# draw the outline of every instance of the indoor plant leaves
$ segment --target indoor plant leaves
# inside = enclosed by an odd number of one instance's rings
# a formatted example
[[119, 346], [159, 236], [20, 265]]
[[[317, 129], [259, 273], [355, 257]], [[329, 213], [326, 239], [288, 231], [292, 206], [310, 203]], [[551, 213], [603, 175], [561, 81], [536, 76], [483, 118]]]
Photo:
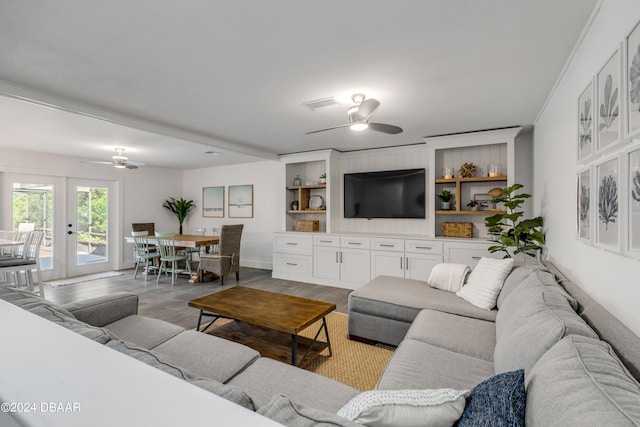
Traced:
[[164, 202], [163, 206], [170, 211], [175, 214], [178, 219], [179, 223], [179, 234], [182, 234], [183, 228], [183, 223], [186, 218], [189, 214], [196, 206], [194, 200], [188, 200], [188, 201], [183, 198], [177, 199], [171, 197]]

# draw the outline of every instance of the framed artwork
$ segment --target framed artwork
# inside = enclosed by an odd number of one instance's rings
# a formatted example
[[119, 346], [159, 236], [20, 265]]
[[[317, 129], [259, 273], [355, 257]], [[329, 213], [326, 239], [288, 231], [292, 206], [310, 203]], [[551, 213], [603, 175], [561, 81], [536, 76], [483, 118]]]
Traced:
[[611, 249], [619, 250], [619, 232], [620, 228], [619, 193], [620, 184], [619, 177], [619, 159], [616, 157], [597, 165], [597, 191], [596, 216], [597, 220], [596, 235], [596, 241], [600, 246]]
[[594, 153], [593, 110], [594, 101], [593, 82], [590, 82], [589, 84], [578, 98], [578, 161], [581, 161], [589, 157]]
[[203, 214], [202, 212], [203, 217], [222, 218], [224, 217], [224, 186], [220, 187], [203, 187]]
[[592, 231], [591, 230], [591, 203], [592, 199], [591, 182], [591, 169], [588, 169], [578, 174], [577, 193], [577, 213], [578, 235], [579, 239], [591, 242]]
[[236, 186], [229, 186], [228, 195], [229, 204], [228, 209], [229, 217], [242, 218], [253, 218], [253, 185], [238, 185]]
[[629, 225], [630, 229], [629, 236], [630, 236], [629, 249], [636, 252], [640, 253], [640, 149], [637, 149], [629, 154], [629, 165], [628, 169], [629, 173], [629, 189], [630, 193], [629, 212]]
[[627, 116], [626, 132], [627, 136], [633, 136], [640, 133], [640, 21], [627, 37], [625, 45], [626, 47], [626, 69], [625, 71], [627, 87], [625, 93]]
[[596, 134], [598, 138], [598, 150], [604, 150], [617, 144], [622, 140], [621, 136], [620, 85], [620, 51], [618, 48], [597, 74], [597, 106], [595, 110], [597, 121]]

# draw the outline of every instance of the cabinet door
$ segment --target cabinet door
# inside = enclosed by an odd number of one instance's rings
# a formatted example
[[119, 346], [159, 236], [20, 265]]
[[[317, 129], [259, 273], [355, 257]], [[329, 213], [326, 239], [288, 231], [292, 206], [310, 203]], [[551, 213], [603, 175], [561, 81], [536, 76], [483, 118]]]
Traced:
[[497, 258], [502, 258], [501, 253], [489, 253], [488, 248], [492, 244], [489, 242], [475, 243], [457, 242], [445, 242], [445, 262], [468, 265], [472, 270], [482, 257]]
[[442, 263], [443, 259], [442, 255], [434, 255], [411, 253], [407, 253], [405, 263], [405, 277], [416, 280], [427, 281], [430, 275], [432, 268], [437, 264]]
[[341, 273], [341, 281], [365, 284], [370, 280], [370, 251], [354, 249], [343, 248], [340, 255], [341, 259], [340, 267]]
[[405, 277], [404, 268], [404, 252], [384, 251], [371, 251], [371, 279], [381, 275], [400, 277]]
[[313, 276], [317, 278], [323, 278], [335, 280], [339, 280], [340, 278], [339, 248], [325, 247], [314, 247], [313, 268]]

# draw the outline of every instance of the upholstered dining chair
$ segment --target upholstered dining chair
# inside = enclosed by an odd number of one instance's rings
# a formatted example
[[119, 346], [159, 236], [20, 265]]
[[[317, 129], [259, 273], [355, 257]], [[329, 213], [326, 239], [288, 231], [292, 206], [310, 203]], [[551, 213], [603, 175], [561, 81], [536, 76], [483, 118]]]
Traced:
[[134, 279], [136, 279], [138, 270], [141, 264], [144, 262], [145, 281], [148, 281], [149, 271], [155, 271], [159, 268], [156, 265], [156, 260], [160, 257], [160, 253], [156, 249], [156, 247], [151, 247], [148, 243], [148, 231], [132, 231], [132, 236], [134, 240], [135, 270], [134, 268]]
[[215, 254], [201, 254], [199, 268], [202, 282], [203, 272], [210, 272], [215, 274], [220, 277], [222, 287], [224, 284], [224, 276], [231, 273], [235, 272], [237, 282], [239, 279], [240, 252], [240, 244], [243, 227], [242, 223], [237, 225], [223, 225], [220, 232], [219, 249], [219, 253]]
[[188, 259], [188, 255], [182, 255], [178, 254], [176, 248], [174, 240], [175, 233], [171, 232], [156, 232], [155, 234], [158, 246], [160, 250], [160, 261], [161, 261], [156, 281], [158, 284], [162, 272], [166, 273], [171, 272], [172, 278], [172, 287], [175, 283], [175, 279], [178, 273], [183, 273], [185, 269], [179, 268], [179, 262], [184, 261], [186, 266], [186, 271], [191, 275], [191, 267]]

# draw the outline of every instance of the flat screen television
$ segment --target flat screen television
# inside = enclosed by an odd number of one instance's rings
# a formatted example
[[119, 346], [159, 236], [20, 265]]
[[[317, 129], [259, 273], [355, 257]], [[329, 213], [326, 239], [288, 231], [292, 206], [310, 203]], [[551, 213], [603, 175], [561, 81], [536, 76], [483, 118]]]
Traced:
[[425, 219], [425, 168], [422, 169], [414, 169], [344, 174], [344, 218], [416, 218]]

